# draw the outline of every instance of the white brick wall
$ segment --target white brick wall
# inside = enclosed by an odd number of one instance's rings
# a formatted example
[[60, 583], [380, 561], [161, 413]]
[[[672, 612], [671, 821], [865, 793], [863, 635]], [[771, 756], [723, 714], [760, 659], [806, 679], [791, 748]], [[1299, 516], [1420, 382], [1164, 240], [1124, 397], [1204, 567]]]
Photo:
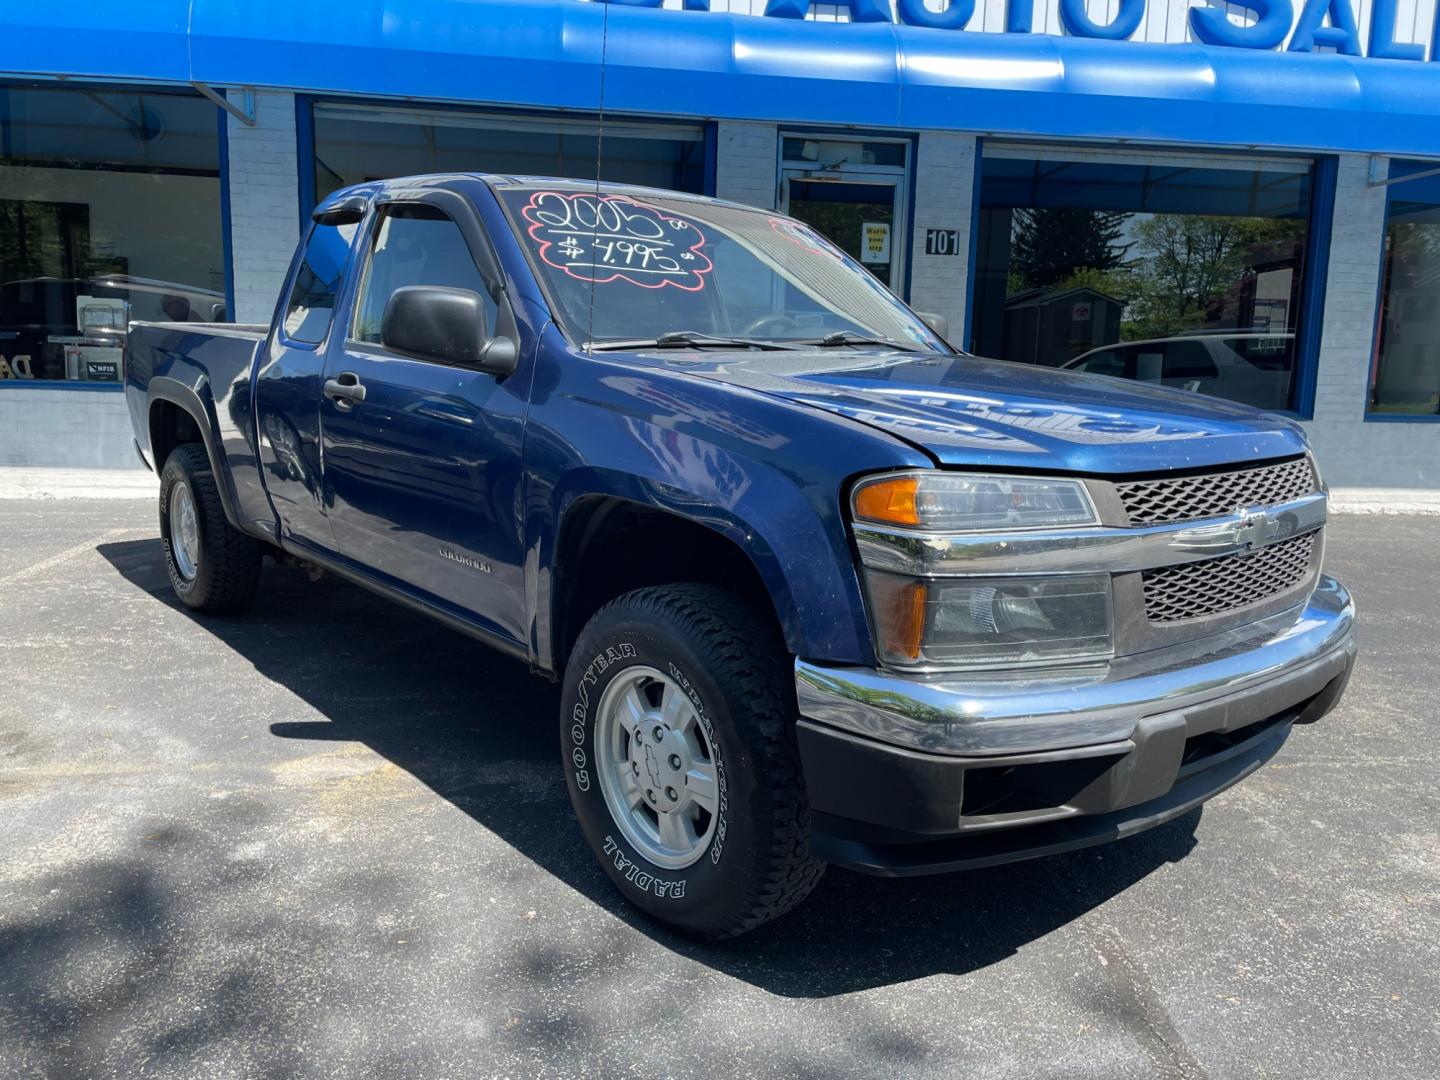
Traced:
[[42, 466], [88, 468], [138, 468], [129, 415], [124, 395], [113, 390], [77, 388], [53, 388], [12, 385], [0, 386], [0, 466]]
[[[948, 321], [951, 342], [962, 343], [968, 292], [969, 253], [977, 142], [974, 136], [928, 132], [920, 134], [915, 163], [915, 204], [913, 209], [912, 264], [909, 301], [916, 310], [943, 315]], [[958, 253], [950, 256], [926, 256], [926, 229], [955, 229], [958, 241]]]
[[717, 125], [716, 162], [716, 193], [718, 197], [766, 209], [776, 209], [778, 165], [778, 128], [773, 124], [720, 120]]
[[299, 234], [298, 173], [294, 96], [289, 93], [256, 93], [257, 126], [251, 128], [233, 117], [228, 118], [231, 229], [235, 295], [235, 322], [270, 322]]
[[1322, 471], [1332, 487], [1440, 487], [1440, 424], [1364, 421], [1375, 334], [1387, 188], [1368, 186], [1369, 158], [1364, 155], [1345, 155], [1340, 158], [1313, 421], [1307, 424]]

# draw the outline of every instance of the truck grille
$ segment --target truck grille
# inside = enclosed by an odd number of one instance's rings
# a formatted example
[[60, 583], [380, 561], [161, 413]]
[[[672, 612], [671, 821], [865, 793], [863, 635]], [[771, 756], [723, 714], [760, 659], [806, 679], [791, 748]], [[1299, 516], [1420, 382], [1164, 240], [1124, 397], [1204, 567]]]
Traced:
[[1261, 601], [1299, 584], [1310, 575], [1315, 542], [1320, 533], [1312, 532], [1277, 543], [1259, 551], [1144, 571], [1142, 581], [1147, 620], [1152, 622], [1167, 623], [1219, 614]]
[[1164, 524], [1231, 514], [1238, 508], [1277, 505], [1318, 491], [1318, 484], [1309, 459], [1303, 457], [1274, 464], [1192, 476], [1118, 482], [1115, 488], [1133, 526]]

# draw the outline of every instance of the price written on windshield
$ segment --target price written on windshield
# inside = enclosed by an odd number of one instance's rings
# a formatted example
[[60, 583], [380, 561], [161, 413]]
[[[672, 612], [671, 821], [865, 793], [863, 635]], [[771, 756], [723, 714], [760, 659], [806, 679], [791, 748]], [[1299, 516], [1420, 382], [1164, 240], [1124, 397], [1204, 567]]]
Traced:
[[649, 289], [673, 287], [688, 291], [701, 291], [714, 264], [704, 250], [706, 237], [695, 221], [621, 195], [543, 191], [534, 193], [522, 212], [541, 261], [579, 280], [601, 284], [618, 282]]

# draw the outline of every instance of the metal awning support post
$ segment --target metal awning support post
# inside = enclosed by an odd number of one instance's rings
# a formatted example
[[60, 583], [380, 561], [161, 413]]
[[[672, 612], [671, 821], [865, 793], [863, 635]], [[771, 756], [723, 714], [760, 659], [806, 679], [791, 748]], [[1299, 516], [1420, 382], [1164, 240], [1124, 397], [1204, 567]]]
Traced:
[[255, 100], [253, 90], [249, 88], [241, 88], [231, 93], [238, 93], [240, 99], [238, 104], [230, 99], [227, 95], [219, 92], [204, 82], [192, 81], [191, 85], [206, 98], [247, 126], [252, 127], [256, 126]]

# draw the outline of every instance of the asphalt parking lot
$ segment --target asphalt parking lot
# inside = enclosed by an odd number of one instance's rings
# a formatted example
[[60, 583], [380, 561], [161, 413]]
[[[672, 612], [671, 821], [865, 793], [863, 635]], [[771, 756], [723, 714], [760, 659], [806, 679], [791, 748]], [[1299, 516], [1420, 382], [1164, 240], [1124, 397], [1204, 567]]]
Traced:
[[650, 925], [620, 904], [573, 827], [557, 760], [554, 690], [512, 662], [342, 582], [270, 567], [252, 614], [199, 620], [170, 599], [150, 502], [0, 502], [0, 1077], [946, 1076], [993, 1077], [1433, 1077], [1440, 1073], [1440, 776], [1435, 750], [1440, 680], [1440, 518], [1344, 517], [1331, 524], [1328, 567], [1349, 584], [1361, 607], [1362, 658], [1344, 704], [1321, 725], [1299, 730], [1272, 764], [1192, 817], [1110, 847], [972, 875], [894, 882], [831, 871], [809, 902], [789, 917], [726, 947], [699, 946]]

